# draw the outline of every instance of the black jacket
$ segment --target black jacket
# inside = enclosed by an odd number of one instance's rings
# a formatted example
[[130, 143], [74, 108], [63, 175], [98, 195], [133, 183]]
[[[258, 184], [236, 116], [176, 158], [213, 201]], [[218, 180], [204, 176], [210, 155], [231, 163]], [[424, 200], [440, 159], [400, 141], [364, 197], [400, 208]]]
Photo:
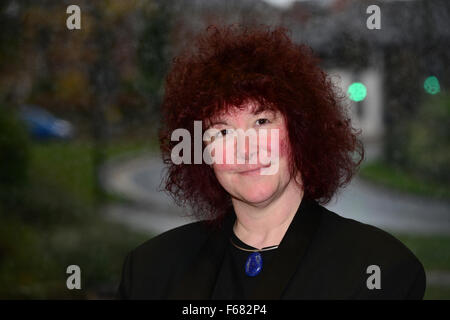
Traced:
[[[266, 272], [258, 275], [260, 284], [247, 299], [422, 299], [425, 291], [425, 273], [422, 265], [412, 252], [393, 236], [375, 227], [342, 217], [328, 210], [314, 201], [303, 199], [294, 218], [270, 264], [264, 266]], [[220, 229], [213, 229], [202, 222], [191, 223], [166, 232], [148, 241], [131, 251], [125, 259], [118, 295], [119, 299], [214, 299], [218, 275], [223, 267], [222, 262], [236, 216], [232, 208], [224, 220]], [[379, 267], [381, 288], [368, 289], [367, 280], [374, 272], [366, 269], [373, 264]]]

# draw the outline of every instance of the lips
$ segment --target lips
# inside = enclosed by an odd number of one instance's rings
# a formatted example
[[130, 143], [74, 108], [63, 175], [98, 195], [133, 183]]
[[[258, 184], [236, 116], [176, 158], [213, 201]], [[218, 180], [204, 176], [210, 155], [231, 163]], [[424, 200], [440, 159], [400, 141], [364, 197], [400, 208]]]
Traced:
[[254, 166], [246, 166], [246, 168], [238, 171], [237, 173], [244, 175], [259, 175], [260, 169], [270, 167], [270, 165], [264, 166], [256, 165]]

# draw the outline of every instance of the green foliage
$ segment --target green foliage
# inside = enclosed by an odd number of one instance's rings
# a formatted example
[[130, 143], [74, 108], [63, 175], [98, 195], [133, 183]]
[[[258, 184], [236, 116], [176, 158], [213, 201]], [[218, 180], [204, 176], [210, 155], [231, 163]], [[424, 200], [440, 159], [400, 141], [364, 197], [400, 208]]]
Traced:
[[[81, 141], [61, 142], [53, 141], [45, 144], [37, 143], [31, 144], [29, 164], [29, 179], [23, 188], [20, 200], [6, 209], [0, 202], [0, 298], [42, 299], [49, 298], [112, 298], [118, 284], [123, 261], [127, 252], [152, 236], [132, 231], [117, 223], [110, 222], [92, 203], [93, 196], [93, 165], [91, 156], [92, 144]], [[67, 290], [66, 285], [66, 267], [73, 264], [80, 266], [82, 273], [82, 290]], [[146, 149], [145, 143], [130, 143], [119, 142], [106, 149], [108, 156], [113, 156], [134, 150]]]
[[74, 198], [85, 204], [94, 204], [94, 175], [93, 154], [94, 144], [88, 141], [72, 141], [68, 142], [60, 141], [54, 141], [43, 144], [35, 144], [31, 146], [32, 156], [32, 170], [30, 170], [30, 177], [39, 180], [50, 188], [56, 189], [60, 187]]
[[[450, 272], [450, 237], [442, 235], [423, 235], [401, 234], [394, 235], [415, 254], [424, 266], [426, 273], [438, 272], [442, 272], [446, 274]], [[428, 281], [424, 299], [450, 299], [450, 287], [445, 285], [445, 283], [429, 283]]]
[[29, 160], [29, 142], [26, 130], [22, 123], [18, 119], [14, 110], [0, 106], [0, 202], [8, 206], [14, 203], [20, 198], [22, 190], [27, 181], [27, 177]]
[[[27, 223], [17, 218], [10, 218], [2, 219], [0, 226], [0, 299], [29, 299], [94, 298], [101, 297], [112, 298], [119, 282], [123, 259], [129, 250], [150, 237], [150, 236], [132, 232], [122, 225], [106, 221], [102, 218], [97, 217], [97, 213], [84, 208], [83, 214], [84, 220], [78, 223], [40, 226]], [[82, 290], [68, 290], [66, 286], [66, 267], [73, 264], [80, 266], [82, 273]]]
[[439, 287], [433, 286], [427, 286], [424, 298], [424, 300], [450, 300], [450, 288], [445, 286], [437, 286]]
[[360, 175], [364, 178], [389, 188], [395, 189], [401, 192], [409, 193], [429, 197], [445, 199], [445, 198], [450, 199], [450, 186], [427, 179], [422, 178], [403, 167], [389, 165], [384, 162], [373, 162], [362, 165], [360, 172]]
[[436, 95], [430, 96], [420, 108], [414, 118], [410, 123], [408, 129], [408, 137], [406, 145], [406, 153], [409, 165], [414, 172], [426, 179], [432, 179], [443, 184], [450, 185], [450, 94], [442, 92]]
[[171, 12], [168, 4], [164, 3], [159, 4], [157, 7], [151, 6], [145, 10], [142, 10], [142, 16], [143, 26], [139, 34], [137, 52], [137, 62], [140, 72], [137, 82], [137, 86], [139, 90], [147, 100], [150, 107], [155, 115], [153, 119], [156, 119], [159, 114], [159, 105], [162, 98], [164, 78], [168, 70], [170, 58], [169, 40], [171, 25]]
[[429, 271], [432, 270], [437, 270], [450, 272], [450, 236], [442, 235], [423, 235], [401, 234], [396, 234], [396, 237], [412, 251], [419, 259], [422, 263], [425, 269]]
[[[20, 33], [21, 33], [20, 22], [18, 18], [12, 15], [7, 13], [7, 9], [14, 1], [7, 0], [0, 2], [0, 71], [2, 71], [9, 66], [10, 66], [13, 61], [17, 61], [18, 43], [19, 45]], [[21, 4], [25, 6], [28, 4]]]

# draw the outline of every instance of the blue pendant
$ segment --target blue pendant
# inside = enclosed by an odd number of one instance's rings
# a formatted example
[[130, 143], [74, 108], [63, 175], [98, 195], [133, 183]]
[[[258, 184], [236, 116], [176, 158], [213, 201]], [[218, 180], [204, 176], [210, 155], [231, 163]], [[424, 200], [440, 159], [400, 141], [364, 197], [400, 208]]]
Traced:
[[245, 271], [247, 275], [253, 277], [257, 275], [261, 272], [263, 264], [262, 257], [260, 253], [258, 252], [252, 252], [248, 257], [245, 264]]

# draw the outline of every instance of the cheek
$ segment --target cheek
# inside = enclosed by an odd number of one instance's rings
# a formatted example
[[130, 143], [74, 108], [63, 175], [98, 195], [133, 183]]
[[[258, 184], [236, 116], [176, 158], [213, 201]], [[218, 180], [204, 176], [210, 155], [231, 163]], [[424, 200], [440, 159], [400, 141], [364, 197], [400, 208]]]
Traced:
[[221, 164], [214, 164], [213, 167], [214, 173], [219, 183], [223, 188], [229, 192], [230, 186], [231, 188], [234, 184], [232, 181], [234, 176], [229, 174], [230, 170], [229, 165]]
[[[278, 150], [279, 156], [280, 158], [284, 158], [288, 156], [290, 152], [290, 146], [288, 134], [286, 129], [284, 128], [278, 128], [278, 141], [273, 142], [275, 143], [278, 142]], [[268, 135], [267, 145], [267, 149], [270, 155], [272, 148], [272, 135]]]
[[[232, 169], [235, 162], [235, 155], [236, 151], [233, 139], [226, 139], [216, 141], [208, 145], [209, 153], [214, 160], [215, 158], [214, 167], [221, 171], [228, 170]], [[226, 164], [227, 162], [232, 164]]]
[[280, 153], [280, 158], [284, 158], [288, 156], [290, 152], [290, 146], [289, 141], [287, 136], [286, 135], [283, 139], [279, 139], [281, 140], [280, 144], [279, 155]]
[[287, 158], [290, 153], [290, 141], [287, 129], [284, 126], [280, 131], [280, 142], [281, 140], [280, 147], [280, 157], [283, 158]]

